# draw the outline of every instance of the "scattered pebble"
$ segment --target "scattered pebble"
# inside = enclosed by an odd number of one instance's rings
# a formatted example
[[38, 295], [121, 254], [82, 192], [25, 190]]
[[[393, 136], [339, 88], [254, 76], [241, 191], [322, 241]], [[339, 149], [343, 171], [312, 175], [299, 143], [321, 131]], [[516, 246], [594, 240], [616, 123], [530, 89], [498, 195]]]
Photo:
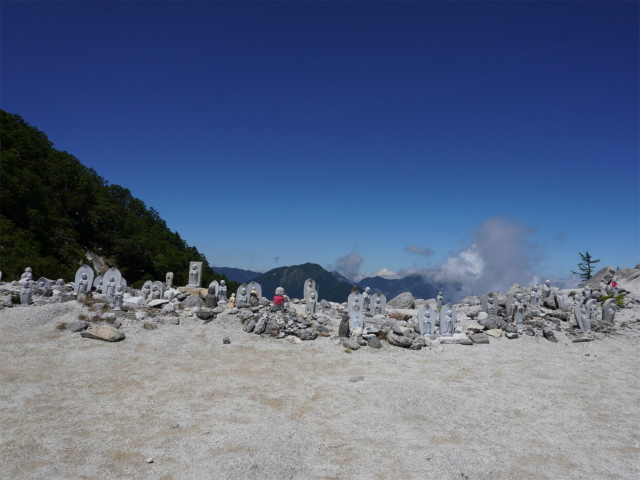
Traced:
[[150, 457], [146, 459], [146, 462], [149, 463], [153, 463], [153, 459], [154, 458]]
[[229, 337], [224, 337], [223, 340], [223, 344], [230, 344], [231, 342]]
[[177, 423], [174, 424], [170, 427], [174, 428], [178, 428], [179, 426], [179, 424]]

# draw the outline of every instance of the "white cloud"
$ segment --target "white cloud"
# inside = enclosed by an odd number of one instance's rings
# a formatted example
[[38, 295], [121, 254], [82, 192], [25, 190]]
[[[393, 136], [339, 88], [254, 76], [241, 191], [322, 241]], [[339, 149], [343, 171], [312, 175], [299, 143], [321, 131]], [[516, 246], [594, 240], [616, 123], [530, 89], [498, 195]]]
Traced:
[[411, 253], [415, 253], [419, 255], [425, 256], [429, 256], [433, 254], [434, 252], [433, 250], [427, 247], [420, 247], [416, 245], [410, 245], [405, 247], [405, 250]]
[[349, 279], [354, 279], [358, 277], [360, 266], [363, 262], [363, 258], [359, 254], [357, 251], [353, 250], [349, 254], [342, 257], [337, 260], [337, 265], [335, 269], [344, 276]]

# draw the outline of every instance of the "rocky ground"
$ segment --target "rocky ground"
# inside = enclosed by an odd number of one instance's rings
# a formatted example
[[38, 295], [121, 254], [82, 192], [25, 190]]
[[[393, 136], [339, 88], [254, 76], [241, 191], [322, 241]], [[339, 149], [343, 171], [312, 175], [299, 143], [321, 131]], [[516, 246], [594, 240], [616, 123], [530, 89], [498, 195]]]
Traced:
[[[551, 306], [529, 309], [523, 334], [506, 338], [511, 327], [502, 316], [481, 318], [478, 297], [469, 297], [458, 304], [457, 334], [451, 339], [419, 339], [415, 329], [417, 308], [426, 301], [390, 302], [387, 316], [367, 317], [365, 332], [350, 344], [338, 337], [345, 305], [324, 303], [316, 316], [303, 316], [304, 304], [292, 304], [289, 314], [275, 315], [267, 305], [232, 310], [204, 309], [205, 291], [175, 291], [151, 307], [129, 290], [124, 312], [112, 312], [109, 298], [98, 296], [78, 300], [66, 286], [51, 294], [34, 294], [35, 306], [10, 306], [19, 286], [0, 283], [0, 330], [3, 346], [0, 352], [0, 461], [3, 478], [575, 478], [637, 478], [640, 474], [640, 379], [640, 302], [640, 270], [625, 269], [619, 283], [628, 293], [613, 323], [588, 334], [577, 332], [572, 314]], [[99, 327], [120, 342], [105, 342], [81, 336]]]

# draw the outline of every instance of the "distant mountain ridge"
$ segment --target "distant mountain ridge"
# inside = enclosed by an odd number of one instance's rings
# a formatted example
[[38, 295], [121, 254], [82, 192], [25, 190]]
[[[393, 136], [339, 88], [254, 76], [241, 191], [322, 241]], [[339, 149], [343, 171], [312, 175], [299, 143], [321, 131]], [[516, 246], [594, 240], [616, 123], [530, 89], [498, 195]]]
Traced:
[[231, 281], [242, 283], [247, 283], [262, 274], [264, 272], [259, 272], [230, 267], [213, 267], [214, 271], [222, 275], [224, 275]]
[[273, 296], [277, 287], [283, 287], [287, 295], [291, 298], [295, 298], [302, 299], [305, 279], [311, 278], [315, 281], [318, 288], [319, 299], [336, 302], [345, 302], [351, 290], [352, 285], [348, 283], [338, 281], [333, 274], [329, 272], [317, 264], [310, 263], [306, 263], [301, 265], [297, 265], [273, 269], [253, 279], [261, 285], [264, 297], [270, 298]]

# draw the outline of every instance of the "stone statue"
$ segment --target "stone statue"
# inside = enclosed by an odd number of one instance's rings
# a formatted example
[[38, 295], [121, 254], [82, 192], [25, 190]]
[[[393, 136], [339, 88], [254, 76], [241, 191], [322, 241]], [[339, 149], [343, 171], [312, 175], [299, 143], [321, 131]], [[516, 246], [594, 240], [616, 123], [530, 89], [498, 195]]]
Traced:
[[550, 280], [546, 280], [544, 285], [542, 286], [541, 299], [543, 299], [543, 300], [549, 297], [550, 297], [551, 291], [550, 284]]
[[248, 286], [243, 283], [238, 288], [236, 299], [236, 304], [237, 308], [249, 307], [249, 295]]
[[31, 301], [31, 290], [29, 281], [24, 281], [22, 287], [20, 291], [20, 299], [21, 305], [29, 305]]
[[122, 276], [120, 283], [123, 287], [127, 287], [127, 282], [125, 278], [123, 277]]
[[605, 300], [602, 309], [602, 320], [613, 323], [615, 315], [617, 308], [616, 300], [613, 298]]
[[307, 297], [306, 301], [305, 312], [308, 315], [315, 314], [316, 310], [317, 302], [317, 293], [314, 288], [307, 291]]
[[557, 288], [555, 292], [557, 306], [562, 309], [565, 305], [565, 302], [563, 294], [561, 289]]
[[64, 285], [64, 280], [61, 278], [56, 281], [56, 286], [59, 287], [64, 287], [65, 283]]
[[533, 285], [531, 293], [530, 296], [530, 304], [535, 308], [539, 307], [538, 306], [539, 298], [538, 287], [537, 285]]
[[418, 312], [418, 321], [420, 333], [422, 335], [425, 337], [430, 337], [435, 335], [436, 312], [434, 310], [430, 305], [424, 305]]
[[584, 299], [585, 301], [590, 299], [592, 295], [592, 293], [590, 288], [588, 285], [584, 287], [583, 293]]
[[371, 301], [370, 288], [366, 287], [364, 292], [362, 293], [363, 299], [363, 312], [369, 312], [370, 308], [370, 299]]
[[83, 265], [76, 271], [74, 287], [74, 292], [86, 294], [90, 292], [94, 281], [94, 272], [92, 268], [85, 264]]
[[104, 275], [101, 293], [113, 296], [116, 291], [116, 287], [121, 284], [122, 276], [118, 269], [112, 266]]
[[166, 275], [166, 279], [165, 284], [167, 289], [168, 289], [172, 288], [173, 284], [173, 279], [174, 275], [173, 272], [167, 272]]
[[202, 272], [203, 262], [190, 262], [189, 273], [189, 283], [186, 287], [195, 288], [200, 288], [201, 284]]
[[32, 271], [31, 267], [27, 267], [25, 270], [25, 271], [21, 276], [20, 282], [28, 281], [32, 281], [33, 279]]
[[106, 294], [112, 296], [114, 296], [116, 291], [116, 286], [115, 276], [112, 275], [108, 277], [108, 282], [105, 289], [104, 285], [103, 288], [104, 289]]
[[219, 286], [218, 282], [214, 280], [210, 283], [208, 288], [208, 292], [205, 298], [205, 306], [208, 308], [216, 308], [218, 305], [218, 294]]
[[[122, 310], [123, 300], [124, 293], [122, 285], [118, 285], [116, 289], [115, 296], [114, 309], [112, 310], [118, 311]], [[156, 288], [155, 284], [153, 288]]]
[[576, 319], [577, 324], [581, 331], [586, 332], [590, 331], [591, 327], [588, 316], [586, 312], [586, 309], [584, 305], [580, 303], [574, 306], [574, 315]]
[[598, 309], [597, 300], [592, 298], [587, 301], [586, 304], [587, 315], [589, 319], [590, 326], [593, 327], [597, 326], [597, 311]]
[[437, 306], [438, 309], [441, 309], [443, 304], [443, 299], [442, 292], [439, 292], [436, 298]]
[[518, 330], [523, 330], [524, 314], [524, 305], [522, 293], [517, 293], [514, 301], [512, 307], [512, 319], [515, 325]]
[[513, 310], [513, 304], [515, 303], [516, 299], [516, 293], [512, 293], [507, 297], [506, 304], [506, 310], [507, 318], [512, 318]]
[[580, 294], [576, 293], [573, 298], [573, 302], [574, 306], [577, 305], [581, 304]]
[[218, 290], [218, 303], [223, 302], [227, 302], [227, 292], [228, 288], [227, 288], [225, 280], [221, 280]]
[[103, 275], [98, 275], [94, 280], [93, 285], [95, 288], [97, 292], [102, 293], [103, 277]]
[[457, 318], [457, 312], [455, 308], [452, 303], [448, 303], [442, 307], [440, 311], [440, 336], [452, 336], [455, 331], [455, 325]]
[[227, 309], [231, 309], [235, 308], [235, 301], [236, 301], [235, 297], [235, 293], [232, 293], [230, 300], [229, 298]]
[[148, 279], [143, 285], [142, 289], [141, 290], [141, 295], [145, 300], [150, 296], [151, 292], [152, 282]]
[[489, 292], [481, 297], [481, 311], [486, 313], [489, 315], [497, 315], [498, 310], [497, 299], [493, 292]]
[[250, 294], [255, 292], [255, 297], [256, 295], [258, 302], [262, 297], [262, 290], [261, 285], [254, 281], [251, 281], [247, 286], [250, 293]]
[[275, 293], [273, 301], [277, 311], [284, 312], [285, 292], [283, 288], [284, 287], [277, 287], [275, 291]]
[[371, 305], [370, 312], [373, 316], [378, 315], [385, 315], [386, 313], [385, 309], [386, 305], [386, 297], [381, 292], [377, 292], [371, 296]]
[[51, 288], [51, 281], [45, 277], [41, 277], [37, 280], [36, 284], [38, 288], [48, 290]]
[[318, 291], [316, 287], [316, 283], [313, 279], [309, 278], [304, 282], [303, 297], [306, 300], [308, 291], [312, 289], [316, 291], [316, 295]]
[[351, 332], [357, 328], [364, 328], [363, 308], [363, 304], [364, 300], [361, 294], [357, 291], [351, 293], [348, 298], [349, 326]]
[[[157, 285], [156, 285], [154, 281], [151, 286], [151, 300], [156, 300], [161, 299], [161, 293]], [[121, 288], [121, 286], [118, 287]]]
[[605, 290], [608, 295], [615, 297], [618, 295], [618, 284], [617, 277], [614, 276], [611, 281], [611, 283], [607, 286]]

